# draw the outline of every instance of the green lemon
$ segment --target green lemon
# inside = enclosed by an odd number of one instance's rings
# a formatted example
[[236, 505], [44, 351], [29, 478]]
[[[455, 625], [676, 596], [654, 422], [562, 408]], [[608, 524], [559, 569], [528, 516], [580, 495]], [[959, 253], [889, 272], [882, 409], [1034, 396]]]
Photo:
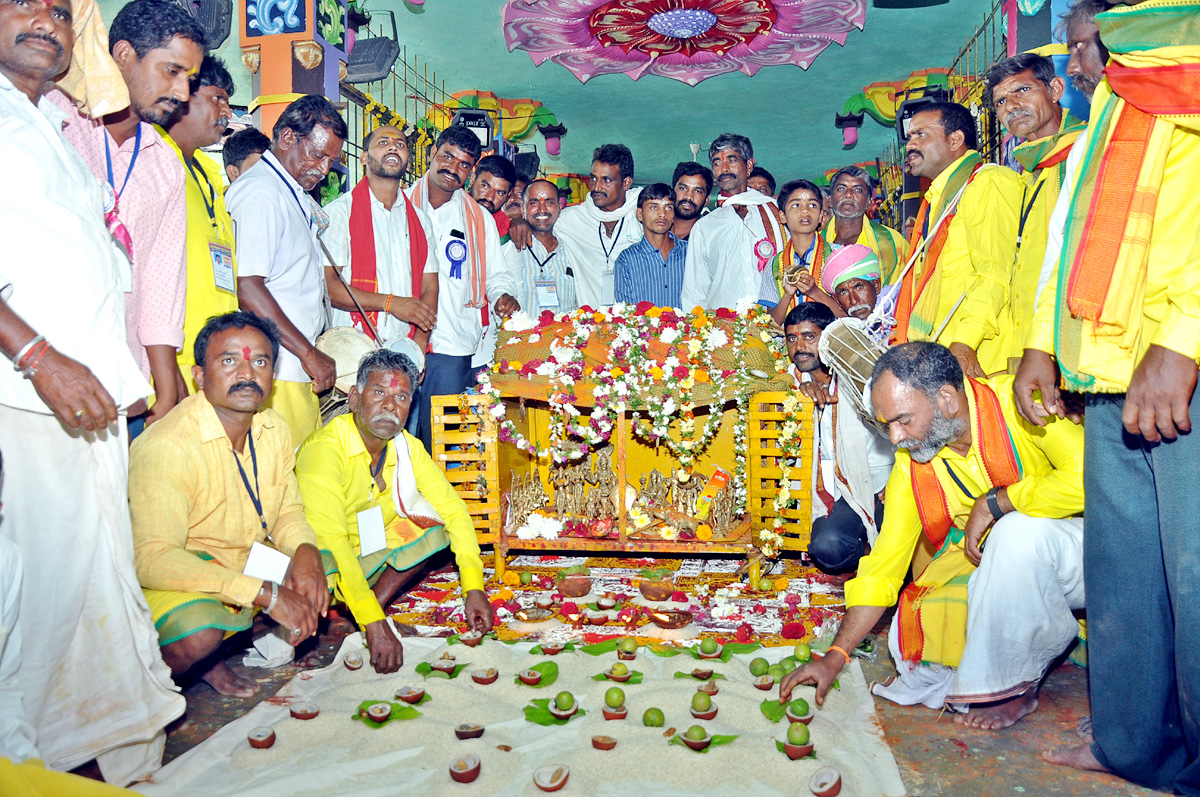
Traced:
[[769, 668], [769, 665], [766, 659], [761, 657], [757, 657], [751, 661], [749, 667], [751, 675], [758, 677], [766, 674]]
[[790, 673], [798, 666], [798, 662], [793, 656], [788, 656], [781, 660], [777, 665], [782, 668], [785, 673]]
[[643, 722], [646, 727], [662, 727], [665, 722], [665, 716], [663, 711], [658, 708], [648, 708], [643, 715]]
[[572, 708], [575, 702], [573, 695], [568, 691], [563, 691], [558, 693], [555, 699], [555, 704], [559, 711], [566, 711]]
[[625, 695], [622, 689], [618, 687], [610, 687], [605, 694], [605, 702], [607, 706], [614, 709], [622, 706], [625, 701]]
[[770, 676], [777, 681], [781, 681], [787, 673], [779, 664], [768, 666], [766, 674]]
[[804, 717], [808, 715], [810, 711], [809, 703], [804, 698], [798, 698], [790, 702], [788, 708], [795, 717]]
[[810, 734], [808, 726], [802, 723], [791, 723], [787, 732], [787, 739], [790, 744], [795, 745], [804, 745], [808, 743], [810, 738]]
[[711, 707], [712, 701], [711, 696], [704, 692], [698, 692], [693, 694], [691, 703], [694, 710], [698, 712], [707, 712]]
[[612, 664], [610, 672], [614, 675], [619, 676], [625, 676], [628, 672], [628, 666], [620, 662], [616, 662]]
[[758, 590], [761, 592], [775, 592], [773, 580], [767, 577], [762, 577], [758, 583]]
[[524, 571], [519, 574], [519, 580], [522, 585], [531, 585], [533, 578], [533, 572]]
[[638, 648], [638, 642], [636, 638], [630, 637], [623, 637], [620, 641], [618, 646], [619, 650], [625, 653], [635, 653]]
[[793, 656], [801, 663], [805, 663], [811, 660], [811, 647], [806, 643], [803, 642], [796, 644]]
[[697, 741], [707, 738], [708, 734], [702, 726], [697, 725], [693, 725], [686, 731], [684, 735], [686, 739]]
[[707, 655], [715, 654], [719, 648], [718, 642], [715, 639], [707, 637], [702, 640], [700, 647], [700, 651]]

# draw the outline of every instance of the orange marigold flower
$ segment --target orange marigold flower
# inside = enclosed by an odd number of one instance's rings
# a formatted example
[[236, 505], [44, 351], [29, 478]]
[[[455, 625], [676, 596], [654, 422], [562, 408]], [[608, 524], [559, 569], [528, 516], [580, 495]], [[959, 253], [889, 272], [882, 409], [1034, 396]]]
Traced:
[[661, 368], [655, 366], [650, 369], [650, 372], [653, 378], [657, 380], [661, 380], [664, 374]]
[[610, 370], [610, 375], [615, 378], [622, 376], [624, 372], [620, 367], [615, 367]]
[[694, 369], [692, 372], [693, 379], [698, 383], [704, 383], [709, 381], [709, 376], [707, 372], [701, 369]]

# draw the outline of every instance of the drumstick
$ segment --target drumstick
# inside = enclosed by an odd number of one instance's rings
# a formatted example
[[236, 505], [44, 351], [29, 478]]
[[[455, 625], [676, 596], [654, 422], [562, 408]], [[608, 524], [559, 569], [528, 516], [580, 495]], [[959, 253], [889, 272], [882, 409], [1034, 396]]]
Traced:
[[373, 338], [377, 346], [381, 345], [379, 336], [375, 327], [350, 288], [342, 276], [338, 267], [335, 263], [331, 254], [319, 235], [316, 239], [328, 262], [338, 279], [346, 289], [348, 294], [354, 303], [362, 317], [364, 322], [368, 327]]

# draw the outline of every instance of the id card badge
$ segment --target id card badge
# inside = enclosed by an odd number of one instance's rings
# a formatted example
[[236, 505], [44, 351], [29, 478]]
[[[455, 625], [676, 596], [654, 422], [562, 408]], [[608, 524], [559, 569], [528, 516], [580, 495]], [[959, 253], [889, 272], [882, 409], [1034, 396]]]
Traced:
[[550, 280], [535, 280], [535, 288], [537, 300], [539, 308], [558, 308], [560, 304], [557, 282]]
[[252, 545], [250, 553], [242, 573], [248, 576], [281, 584], [284, 582], [291, 560], [288, 556], [277, 550], [256, 541]]
[[236, 294], [236, 283], [234, 273], [234, 262], [231, 247], [215, 243], [209, 243], [210, 255], [212, 266], [214, 283], [217, 289], [225, 291], [232, 294]]
[[387, 548], [386, 534], [381, 505], [375, 504], [357, 513], [357, 520], [360, 548], [360, 556], [366, 556]]

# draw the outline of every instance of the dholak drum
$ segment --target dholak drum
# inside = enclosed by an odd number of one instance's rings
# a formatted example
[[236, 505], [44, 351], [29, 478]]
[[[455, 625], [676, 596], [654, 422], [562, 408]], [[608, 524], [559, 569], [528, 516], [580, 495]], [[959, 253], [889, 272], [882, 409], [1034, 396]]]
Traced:
[[378, 348], [368, 335], [361, 331], [352, 327], [341, 326], [332, 328], [323, 333], [316, 341], [316, 348], [334, 360], [336, 368], [336, 378], [334, 388], [323, 397], [320, 410], [322, 424], [328, 423], [331, 419], [348, 411], [348, 391], [355, 385], [359, 364], [364, 356]]
[[412, 361], [417, 368], [418, 374], [422, 374], [425, 369], [425, 355], [423, 349], [412, 339], [406, 336], [399, 336], [388, 341], [385, 347], [393, 352], [405, 355]]

